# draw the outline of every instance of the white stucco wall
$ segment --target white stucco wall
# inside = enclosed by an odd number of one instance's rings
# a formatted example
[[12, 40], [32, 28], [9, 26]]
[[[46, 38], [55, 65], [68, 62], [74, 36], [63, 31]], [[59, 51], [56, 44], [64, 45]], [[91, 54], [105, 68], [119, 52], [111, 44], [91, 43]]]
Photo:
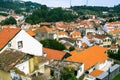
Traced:
[[[32, 37], [23, 30], [21, 30], [14, 38], [11, 42], [14, 43], [14, 47], [13, 45], [12, 48], [19, 50], [23, 52], [27, 53], [38, 56], [42, 56], [42, 44], [39, 43], [41, 42], [39, 42]], [[23, 48], [19, 49], [18, 48], [18, 41], [22, 41], [23, 43]], [[15, 46], [15, 44], [16, 44], [16, 45]]]
[[76, 78], [79, 78], [81, 75], [82, 77], [82, 75], [84, 72], [84, 65], [83, 63], [80, 67], [80, 69], [78, 70]]
[[25, 74], [29, 74], [29, 62], [27, 61], [24, 62], [15, 66], [17, 68], [21, 71], [25, 73]]
[[100, 71], [103, 67], [105, 67], [107, 63], [107, 59], [105, 62], [101, 63], [99, 63], [99, 67]]

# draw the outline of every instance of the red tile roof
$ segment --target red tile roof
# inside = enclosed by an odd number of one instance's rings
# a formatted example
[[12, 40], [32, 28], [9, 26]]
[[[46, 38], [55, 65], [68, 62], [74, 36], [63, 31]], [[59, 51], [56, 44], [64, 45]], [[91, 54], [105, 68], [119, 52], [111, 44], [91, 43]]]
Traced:
[[46, 58], [48, 59], [61, 60], [66, 53], [66, 52], [56, 50], [47, 48], [43, 48], [43, 52], [47, 54]]
[[47, 26], [43, 26], [43, 27], [37, 29], [33, 32], [41, 32], [42, 33], [46, 32], [47, 33], [52, 32], [52, 29], [48, 28]]
[[14, 36], [22, 29], [18, 28], [4, 28], [4, 29], [0, 31], [0, 49], [2, 49]]
[[59, 31], [58, 34], [59, 35], [67, 35], [67, 32], [63, 31]]
[[26, 32], [31, 36], [35, 36], [35, 33], [31, 30], [27, 30]]
[[84, 63], [85, 67], [85, 70], [87, 70], [93, 66], [98, 63], [102, 63], [103, 62], [108, 58], [107, 55], [106, 53], [105, 55], [105, 50], [106, 52], [107, 48], [105, 48], [98, 46], [93, 46], [77, 54], [75, 53], [76, 54], [69, 57], [66, 59], [67, 61], [80, 62]]
[[120, 33], [120, 30], [114, 30], [112, 31], [110, 32], [112, 33]]
[[104, 72], [102, 71], [97, 69], [93, 71], [89, 74], [92, 76], [96, 77], [100, 75], [100, 74]]
[[107, 36], [102, 35], [98, 34], [95, 34], [94, 37], [99, 39], [103, 39], [102, 40], [106, 38]]

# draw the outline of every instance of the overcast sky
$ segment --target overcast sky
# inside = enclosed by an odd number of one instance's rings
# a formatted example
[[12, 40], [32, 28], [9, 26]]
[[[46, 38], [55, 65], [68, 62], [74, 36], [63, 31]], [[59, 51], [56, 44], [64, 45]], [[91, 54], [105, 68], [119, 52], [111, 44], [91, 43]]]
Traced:
[[[31, 1], [36, 2], [47, 5], [49, 7], [70, 7], [70, 0], [23, 0], [26, 1]], [[116, 5], [120, 4], [120, 0], [88, 0], [88, 5], [93, 6], [103, 6], [114, 7], [112, 6]], [[77, 5], [75, 6], [85, 5], [87, 0], [71, 0], [71, 5], [73, 6]]]

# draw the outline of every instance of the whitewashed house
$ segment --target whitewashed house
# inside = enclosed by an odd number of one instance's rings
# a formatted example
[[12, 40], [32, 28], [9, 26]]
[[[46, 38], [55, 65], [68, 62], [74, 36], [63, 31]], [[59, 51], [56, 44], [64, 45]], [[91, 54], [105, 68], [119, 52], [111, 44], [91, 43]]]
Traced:
[[25, 31], [18, 28], [4, 28], [4, 29], [0, 31], [0, 53], [4, 51], [5, 49], [9, 48], [21, 51], [29, 54], [38, 56], [42, 56], [42, 44], [40, 43], [35, 39], [25, 32]]

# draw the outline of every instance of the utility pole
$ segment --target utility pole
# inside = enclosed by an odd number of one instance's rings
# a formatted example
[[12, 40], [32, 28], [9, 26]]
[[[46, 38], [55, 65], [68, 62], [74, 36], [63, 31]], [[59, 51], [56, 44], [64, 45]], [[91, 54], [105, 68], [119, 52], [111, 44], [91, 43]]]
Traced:
[[72, 5], [71, 4], [71, 0], [70, 1], [70, 9]]
[[88, 6], [88, 0], [86, 0], [86, 6]]

